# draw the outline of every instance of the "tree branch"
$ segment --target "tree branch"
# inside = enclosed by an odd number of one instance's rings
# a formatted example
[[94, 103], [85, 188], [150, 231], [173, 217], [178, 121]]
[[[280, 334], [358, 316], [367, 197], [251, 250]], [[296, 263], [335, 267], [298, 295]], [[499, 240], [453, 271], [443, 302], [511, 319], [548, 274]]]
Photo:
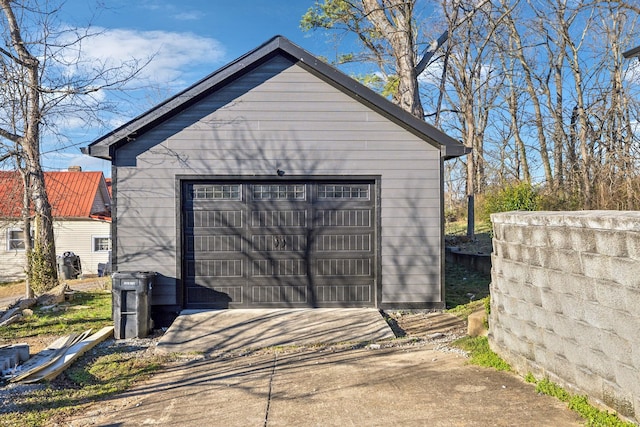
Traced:
[[462, 20], [456, 23], [453, 28], [449, 28], [442, 33], [438, 39], [432, 41], [425, 50], [422, 57], [415, 68], [416, 75], [419, 75], [423, 72], [438, 49], [448, 40], [450, 32], [471, 18], [475, 13], [479, 9], [492, 0], [481, 0], [477, 5], [464, 16]]

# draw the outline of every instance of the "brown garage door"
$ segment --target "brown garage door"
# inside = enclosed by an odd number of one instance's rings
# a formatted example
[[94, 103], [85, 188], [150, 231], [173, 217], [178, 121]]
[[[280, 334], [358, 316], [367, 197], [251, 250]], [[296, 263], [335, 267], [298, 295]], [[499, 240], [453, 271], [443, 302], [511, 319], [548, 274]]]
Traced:
[[183, 273], [186, 308], [263, 307], [358, 307], [375, 305], [376, 247], [375, 185], [373, 181], [321, 181], [241, 182], [189, 182], [183, 184]]

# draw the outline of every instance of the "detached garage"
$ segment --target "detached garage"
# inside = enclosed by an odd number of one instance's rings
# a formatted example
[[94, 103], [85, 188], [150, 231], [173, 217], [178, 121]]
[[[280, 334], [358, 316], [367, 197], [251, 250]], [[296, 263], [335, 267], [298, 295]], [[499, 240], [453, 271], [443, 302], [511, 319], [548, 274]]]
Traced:
[[466, 147], [281, 37], [276, 37], [88, 146], [84, 153], [112, 161], [113, 197], [113, 271], [153, 271], [158, 274], [151, 297], [155, 317], [168, 318], [183, 309], [291, 307], [314, 307], [443, 308], [443, 160], [466, 154]]

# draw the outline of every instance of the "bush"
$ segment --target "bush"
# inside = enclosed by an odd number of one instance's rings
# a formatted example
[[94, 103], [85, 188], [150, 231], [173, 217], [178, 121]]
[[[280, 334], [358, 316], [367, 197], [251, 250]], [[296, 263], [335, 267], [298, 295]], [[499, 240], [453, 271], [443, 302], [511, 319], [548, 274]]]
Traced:
[[492, 213], [512, 211], [518, 210], [529, 211], [539, 210], [540, 206], [540, 197], [537, 190], [531, 184], [524, 182], [511, 184], [493, 191], [490, 191], [485, 194], [481, 210], [481, 219], [488, 222]]

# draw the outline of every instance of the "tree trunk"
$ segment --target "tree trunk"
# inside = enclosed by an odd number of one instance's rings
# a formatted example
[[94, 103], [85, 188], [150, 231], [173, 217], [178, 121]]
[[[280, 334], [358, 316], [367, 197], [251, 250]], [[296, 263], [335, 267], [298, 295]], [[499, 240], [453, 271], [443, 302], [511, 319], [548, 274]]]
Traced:
[[398, 87], [396, 93], [396, 98], [399, 106], [404, 110], [419, 118], [424, 120], [424, 112], [419, 94], [416, 66], [416, 59], [414, 49], [415, 43], [413, 31], [413, 7], [416, 0], [383, 0], [379, 3], [375, 0], [363, 0], [362, 2], [367, 18], [391, 45], [396, 63], [396, 71], [398, 79]]
[[[23, 185], [23, 200], [22, 213], [23, 227], [25, 251], [26, 255], [32, 253], [33, 247], [31, 237], [31, 226], [30, 203], [30, 196], [29, 191], [30, 187], [29, 180], [29, 176], [21, 167], [19, 169]], [[25, 298], [28, 299], [33, 298], [34, 294], [31, 284], [30, 275], [27, 274], [25, 282]]]
[[[8, 55], [23, 70], [24, 86], [25, 90], [19, 100], [24, 110], [24, 132], [22, 137], [15, 137], [16, 143], [20, 146], [23, 156], [25, 179], [29, 186], [24, 190], [30, 196], [34, 213], [34, 219], [33, 224], [35, 228], [33, 249], [27, 255], [27, 274], [31, 290], [38, 292], [43, 292], [57, 286], [58, 282], [51, 206], [48, 199], [45, 186], [44, 176], [40, 161], [40, 129], [42, 117], [40, 78], [40, 61], [26, 49], [28, 45], [23, 40], [21, 30], [12, 8], [14, 4], [11, 0], [0, 0], [0, 6], [5, 16], [11, 37], [11, 44], [17, 55]], [[31, 237], [25, 234], [25, 241]]]

